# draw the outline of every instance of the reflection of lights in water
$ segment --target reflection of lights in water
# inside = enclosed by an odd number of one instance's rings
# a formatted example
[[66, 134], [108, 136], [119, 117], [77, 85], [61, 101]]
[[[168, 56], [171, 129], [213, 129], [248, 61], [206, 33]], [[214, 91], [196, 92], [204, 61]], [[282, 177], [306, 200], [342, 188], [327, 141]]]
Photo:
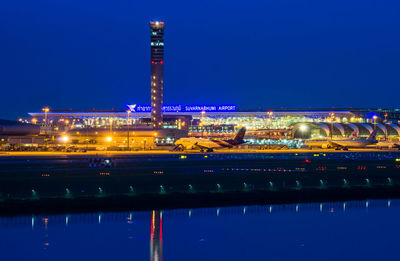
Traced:
[[98, 224], [101, 224], [102, 214], [98, 214]]
[[[182, 215], [188, 218], [198, 214], [201, 216], [206, 215], [216, 215], [216, 212], [219, 216], [230, 215], [231, 211], [246, 215], [256, 213], [272, 213], [273, 208], [275, 213], [286, 212], [298, 212], [303, 211], [329, 212], [333, 210], [345, 212], [360, 209], [372, 209], [381, 206], [388, 208], [393, 207], [391, 203], [400, 204], [400, 200], [392, 200], [368, 200], [362, 201], [340, 202], [307, 203], [301, 204], [266, 205], [262, 207], [258, 206], [249, 206], [233, 207], [228, 209], [222, 208], [188, 209], [184, 210], [180, 213], [179, 211], [169, 212], [154, 211], [154, 215], [152, 218], [152, 222], [153, 238], [156, 238], [156, 231], [160, 231], [161, 222], [164, 215], [170, 216], [172, 212], [174, 215]], [[31, 224], [31, 227], [36, 229], [39, 223], [41, 230], [50, 224], [50, 218], [51, 220], [51, 224], [61, 224], [70, 226], [71, 224], [82, 221], [89, 222], [103, 225], [106, 221], [106, 223], [110, 220], [115, 220], [133, 221], [133, 216], [137, 212], [129, 212], [121, 213], [116, 216], [115, 214], [111, 215], [98, 212], [98, 213], [87, 215], [74, 215], [38, 216], [32, 215], [17, 221], [11, 218], [0, 217], [0, 226], [11, 224], [14, 224], [19, 221], [25, 224]], [[142, 215], [138, 215], [139, 221]]]
[[162, 261], [163, 259], [163, 252], [162, 231], [162, 211], [152, 211], [151, 225], [150, 246], [150, 260], [153, 261]]
[[[76, 231], [75, 224], [93, 224], [100, 228], [100, 226], [107, 226], [110, 222], [114, 223], [119, 222], [126, 224], [126, 221], [133, 221], [133, 215], [135, 215], [135, 223], [142, 225], [144, 221], [151, 226], [150, 245], [150, 251], [151, 261], [156, 261], [163, 260], [163, 249], [162, 224], [163, 218], [176, 218], [177, 216], [183, 220], [187, 220], [189, 224], [197, 223], [201, 217], [219, 215], [218, 220], [227, 216], [236, 215], [241, 216], [241, 220], [247, 220], [246, 216], [263, 215], [267, 216], [272, 215], [278, 216], [285, 212], [289, 212], [294, 219], [302, 218], [305, 213], [310, 212], [324, 217], [329, 216], [330, 212], [336, 212], [341, 219], [340, 213], [345, 213], [345, 216], [357, 214], [366, 211], [376, 213], [386, 208], [388, 214], [400, 207], [400, 200], [393, 199], [373, 200], [341, 202], [333, 202], [293, 204], [254, 206], [245, 206], [225, 208], [219, 207], [214, 208], [192, 209], [168, 211], [108, 213], [76, 214], [47, 216], [39, 215], [32, 215], [16, 218], [0, 217], [0, 229], [8, 226], [13, 227], [16, 225], [23, 226], [29, 230], [29, 223], [32, 229], [31, 233], [42, 236], [38, 240], [37, 244], [38, 248], [44, 251], [43, 249], [49, 250], [53, 243], [51, 237], [55, 231], [54, 228], [59, 229], [60, 225], [65, 227], [67, 231]], [[126, 226], [134, 232], [128, 232], [129, 239], [139, 238], [133, 234], [137, 232], [134, 225]], [[151, 224], [148, 223], [150, 217], [151, 219]], [[149, 236], [147, 233], [146, 242]]]
[[43, 218], [42, 220], [44, 223], [44, 227], [46, 231], [48, 227], [47, 228], [48, 222], [48, 218]]

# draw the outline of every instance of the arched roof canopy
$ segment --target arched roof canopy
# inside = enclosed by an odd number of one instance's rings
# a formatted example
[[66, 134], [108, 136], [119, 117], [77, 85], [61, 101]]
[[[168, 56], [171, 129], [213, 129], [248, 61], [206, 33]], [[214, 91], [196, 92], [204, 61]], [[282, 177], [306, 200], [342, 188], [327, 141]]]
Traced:
[[388, 132], [388, 136], [391, 136], [400, 137], [400, 126], [392, 123], [393, 124], [386, 124], [386, 125]]
[[[373, 131], [375, 126], [376, 126], [377, 130], [377, 136], [383, 137], [387, 135], [393, 137], [400, 137], [400, 126], [396, 124], [377, 124], [374, 126], [374, 124], [362, 123], [333, 123], [333, 136], [342, 136], [349, 137], [354, 131], [361, 137], [368, 137]], [[322, 137], [330, 137], [330, 129], [331, 127], [329, 123], [300, 122], [291, 125], [293, 137], [302, 137], [306, 136], [311, 137], [311, 129], [319, 129]], [[307, 126], [306, 130], [301, 130], [302, 126]]]
[[[329, 127], [327, 124], [323, 123], [303, 122], [298, 122], [300, 123], [295, 123], [290, 126], [292, 129], [292, 133], [293, 137], [298, 138], [310, 138], [311, 136], [311, 129], [317, 129], [321, 130], [321, 134], [323, 137], [331, 135], [330, 134]], [[305, 127], [303, 131], [302, 128]]]

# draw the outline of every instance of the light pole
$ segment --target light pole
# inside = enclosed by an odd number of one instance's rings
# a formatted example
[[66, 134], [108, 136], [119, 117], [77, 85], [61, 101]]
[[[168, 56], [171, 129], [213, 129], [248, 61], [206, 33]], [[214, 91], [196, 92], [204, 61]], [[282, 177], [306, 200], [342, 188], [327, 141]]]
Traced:
[[129, 110], [127, 110], [127, 148], [129, 152], [130, 150], [130, 127], [129, 118], [131, 111]]
[[203, 124], [204, 126], [203, 122], [203, 118], [205, 114], [205, 111], [204, 110], [202, 111], [201, 112], [200, 126], [202, 127], [202, 137], [203, 137], [205, 133], [203, 132], [205, 132], [204, 129]]
[[48, 140], [47, 142], [48, 138], [47, 135], [48, 133], [47, 128], [46, 124], [47, 126], [47, 113], [49, 112], [49, 108], [47, 107], [43, 108], [42, 111], [44, 111], [45, 115], [45, 125], [44, 132], [46, 136], [45, 141], [45, 145], [46, 151], [48, 146]]
[[269, 113], [268, 111], [268, 125], [270, 125], [266, 128], [270, 129], [271, 123], [272, 125], [271, 118], [271, 117], [273, 113], [271, 110]]
[[111, 118], [109, 119], [110, 127], [110, 134], [112, 137], [112, 127], [113, 119]]
[[271, 146], [271, 130], [270, 125], [271, 127], [271, 121], [272, 111], [271, 111], [269, 112], [268, 113], [268, 117], [269, 115], [268, 121], [268, 125], [267, 127], [268, 131], [268, 147], [270, 150]]
[[45, 115], [45, 124], [47, 124], [47, 113], [48, 113], [50, 109], [47, 107], [43, 108], [42, 111], [44, 111]]
[[333, 127], [335, 115], [334, 113], [330, 113], [330, 119], [331, 123], [330, 127], [330, 131], [331, 141], [333, 138]]
[[379, 116], [375, 115], [374, 114], [373, 119], [374, 131], [376, 128], [376, 121], [378, 117]]
[[88, 131], [89, 125], [89, 120], [88, 118], [85, 122], [86, 130], [86, 151], [88, 150], [89, 138], [89, 129]]

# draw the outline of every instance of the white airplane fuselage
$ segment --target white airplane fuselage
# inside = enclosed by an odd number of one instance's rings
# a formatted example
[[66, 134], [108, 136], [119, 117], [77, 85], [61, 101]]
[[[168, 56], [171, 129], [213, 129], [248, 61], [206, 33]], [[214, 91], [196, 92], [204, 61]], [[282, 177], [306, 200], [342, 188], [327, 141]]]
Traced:
[[400, 148], [400, 142], [398, 141], [378, 141], [377, 143], [370, 145], [371, 147], [380, 148], [386, 148], [390, 149], [395, 148]]
[[211, 152], [216, 149], [229, 148], [245, 143], [243, 139], [245, 135], [246, 130], [243, 126], [236, 134], [233, 139], [219, 140], [199, 138], [192, 137], [182, 138], [178, 139], [175, 143], [176, 147], [172, 150], [193, 150], [197, 149], [203, 152]]
[[206, 149], [212, 149], [229, 148], [233, 147], [232, 145], [228, 143], [221, 140], [212, 140], [201, 138], [181, 138], [175, 142], [175, 145], [180, 145], [184, 148], [188, 150], [199, 149], [203, 148]]
[[341, 147], [350, 148], [364, 148], [368, 146], [369, 145], [375, 144], [376, 142], [372, 140], [351, 139], [334, 140], [323, 139], [319, 140], [311, 140], [305, 141], [305, 144], [310, 147], [329, 148]]

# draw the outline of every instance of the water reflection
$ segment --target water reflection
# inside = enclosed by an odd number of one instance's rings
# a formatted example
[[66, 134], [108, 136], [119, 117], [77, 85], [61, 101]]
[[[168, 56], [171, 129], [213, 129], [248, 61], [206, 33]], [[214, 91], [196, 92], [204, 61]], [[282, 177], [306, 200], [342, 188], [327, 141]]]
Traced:
[[150, 260], [153, 261], [162, 261], [163, 259], [163, 255], [162, 234], [162, 211], [152, 211], [151, 225], [150, 240]]
[[[43, 260], [54, 260], [61, 252], [66, 251], [65, 257], [57, 258], [59, 260], [72, 260], [86, 249], [90, 249], [87, 260], [118, 260], [135, 254], [133, 260], [163, 261], [165, 255], [167, 260], [213, 260], [218, 259], [218, 253], [229, 251], [231, 259], [245, 258], [235, 249], [244, 251], [243, 255], [249, 252], [253, 253], [253, 259], [263, 252], [259, 249], [269, 248], [270, 253], [276, 260], [287, 256], [290, 251], [276, 252], [273, 248], [280, 248], [282, 243], [300, 256], [299, 247], [316, 246], [326, 250], [326, 246], [314, 240], [314, 237], [334, 236], [339, 231], [345, 231], [339, 236], [358, 236], [368, 238], [366, 232], [377, 231], [384, 234], [371, 235], [371, 239], [386, 237], [385, 248], [391, 244], [390, 235], [400, 231], [384, 230], [379, 226], [392, 221], [394, 225], [400, 215], [400, 200], [369, 200], [365, 201], [333, 202], [306, 204], [297, 204], [191, 209], [182, 209], [178, 210], [108, 213], [76, 214], [45, 216], [0, 217], [0, 257], [5, 260], [12, 260], [4, 257], [8, 255], [19, 255], [14, 260], [29, 259], [30, 255]], [[328, 224], [319, 232], [316, 228]], [[247, 240], [242, 239], [235, 241], [236, 236]], [[340, 243], [335, 241], [334, 243], [340, 248]], [[394, 212], [384, 212], [392, 208]], [[307, 251], [323, 251], [317, 249]], [[371, 230], [372, 225], [378, 226]], [[369, 228], [364, 231], [362, 227]], [[392, 225], [392, 230], [397, 227]], [[364, 244], [369, 244], [360, 239]], [[79, 245], [84, 244], [84, 249]]]

